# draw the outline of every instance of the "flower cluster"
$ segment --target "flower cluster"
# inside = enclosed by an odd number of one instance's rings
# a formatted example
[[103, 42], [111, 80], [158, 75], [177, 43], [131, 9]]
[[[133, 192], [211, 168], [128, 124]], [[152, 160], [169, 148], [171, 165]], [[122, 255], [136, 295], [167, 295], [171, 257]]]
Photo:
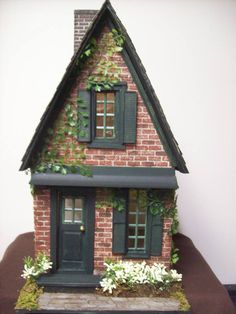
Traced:
[[120, 261], [118, 262], [114, 262], [104, 263], [106, 269], [104, 277], [100, 283], [101, 286], [104, 292], [108, 291], [111, 295], [114, 288], [115, 290], [118, 286], [123, 285], [129, 287], [139, 284], [150, 284], [156, 286], [159, 290], [164, 290], [171, 286], [172, 283], [176, 282], [180, 282], [182, 279], [182, 274], [178, 274], [176, 270], [167, 270], [165, 266], [161, 264], [154, 263], [153, 265], [147, 265], [146, 262], [139, 263], [127, 262]]
[[47, 272], [47, 270], [51, 269], [52, 267], [52, 262], [50, 262], [49, 258], [43, 253], [39, 253], [35, 259], [34, 261], [31, 257], [28, 257], [24, 258], [24, 268], [23, 272], [21, 276], [25, 279], [37, 278], [40, 275]]

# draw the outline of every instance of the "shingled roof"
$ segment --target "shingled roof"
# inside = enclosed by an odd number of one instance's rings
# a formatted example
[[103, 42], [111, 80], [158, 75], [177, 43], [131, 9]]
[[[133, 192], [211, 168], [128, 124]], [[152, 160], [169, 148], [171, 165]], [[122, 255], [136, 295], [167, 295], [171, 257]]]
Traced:
[[127, 32], [125, 28], [117, 16], [109, 0], [106, 0], [98, 12], [89, 28], [88, 29], [77, 51], [72, 58], [60, 83], [52, 99], [46, 109], [43, 115], [32, 139], [23, 157], [20, 170], [24, 170], [30, 168], [32, 165], [32, 159], [42, 144], [44, 135], [48, 127], [59, 110], [58, 106], [62, 104], [72, 85], [78, 74], [77, 69], [77, 61], [92, 37], [96, 37], [104, 24], [104, 21], [108, 21], [110, 26], [118, 30], [125, 37], [125, 41], [122, 53], [124, 59], [131, 73], [139, 91], [142, 97], [166, 151], [171, 161], [172, 167], [183, 173], [189, 173], [177, 142], [175, 139], [167, 121], [158, 99], [147, 75], [144, 67]]

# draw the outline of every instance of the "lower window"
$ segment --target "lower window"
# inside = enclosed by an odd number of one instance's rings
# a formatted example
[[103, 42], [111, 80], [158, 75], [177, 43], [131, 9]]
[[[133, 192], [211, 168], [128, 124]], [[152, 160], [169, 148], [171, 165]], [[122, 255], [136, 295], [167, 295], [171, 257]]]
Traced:
[[117, 191], [117, 197], [125, 200], [125, 205], [123, 210], [113, 209], [113, 245], [112, 250], [114, 254], [121, 254], [129, 258], [149, 258], [150, 255], [157, 256], [161, 256], [162, 244], [162, 227], [163, 223], [162, 218], [158, 215], [152, 215], [149, 210], [147, 201], [148, 195], [148, 190], [142, 189], [122, 189]]
[[147, 224], [147, 216], [146, 195], [146, 191], [142, 190], [129, 190], [128, 205], [128, 252], [132, 253], [137, 252], [145, 252], [146, 248]]

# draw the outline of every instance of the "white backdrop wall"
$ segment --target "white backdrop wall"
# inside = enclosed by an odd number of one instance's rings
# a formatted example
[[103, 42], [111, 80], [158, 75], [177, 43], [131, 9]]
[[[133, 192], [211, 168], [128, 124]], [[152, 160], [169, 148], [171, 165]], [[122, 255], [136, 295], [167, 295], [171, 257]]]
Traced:
[[[162, 0], [155, 1], [147, 0], [112, 0], [113, 5], [126, 28], [142, 60], [176, 138], [184, 155], [190, 174], [186, 175], [178, 174], [179, 187], [178, 200], [181, 231], [192, 239], [222, 283], [236, 283], [236, 251], [235, 247], [236, 231], [235, 225], [236, 213], [234, 196], [235, 190], [235, 168], [236, 146], [235, 142], [236, 92], [236, 1]], [[0, 162], [0, 189], [1, 193], [0, 218], [0, 256], [3, 256], [5, 249], [19, 234], [33, 230], [33, 221], [32, 200], [28, 186], [29, 176], [19, 172], [20, 161], [39, 121], [57, 86], [73, 53], [73, 9], [99, 9], [102, 4], [102, 0], [0, 0], [0, 141], [1, 145]]]

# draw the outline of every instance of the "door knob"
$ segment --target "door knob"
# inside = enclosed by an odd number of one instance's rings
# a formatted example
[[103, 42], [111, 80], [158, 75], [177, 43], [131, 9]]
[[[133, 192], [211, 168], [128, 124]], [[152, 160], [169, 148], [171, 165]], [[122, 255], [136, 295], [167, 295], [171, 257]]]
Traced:
[[80, 231], [83, 232], [85, 232], [85, 228], [84, 225], [81, 225], [80, 227]]

